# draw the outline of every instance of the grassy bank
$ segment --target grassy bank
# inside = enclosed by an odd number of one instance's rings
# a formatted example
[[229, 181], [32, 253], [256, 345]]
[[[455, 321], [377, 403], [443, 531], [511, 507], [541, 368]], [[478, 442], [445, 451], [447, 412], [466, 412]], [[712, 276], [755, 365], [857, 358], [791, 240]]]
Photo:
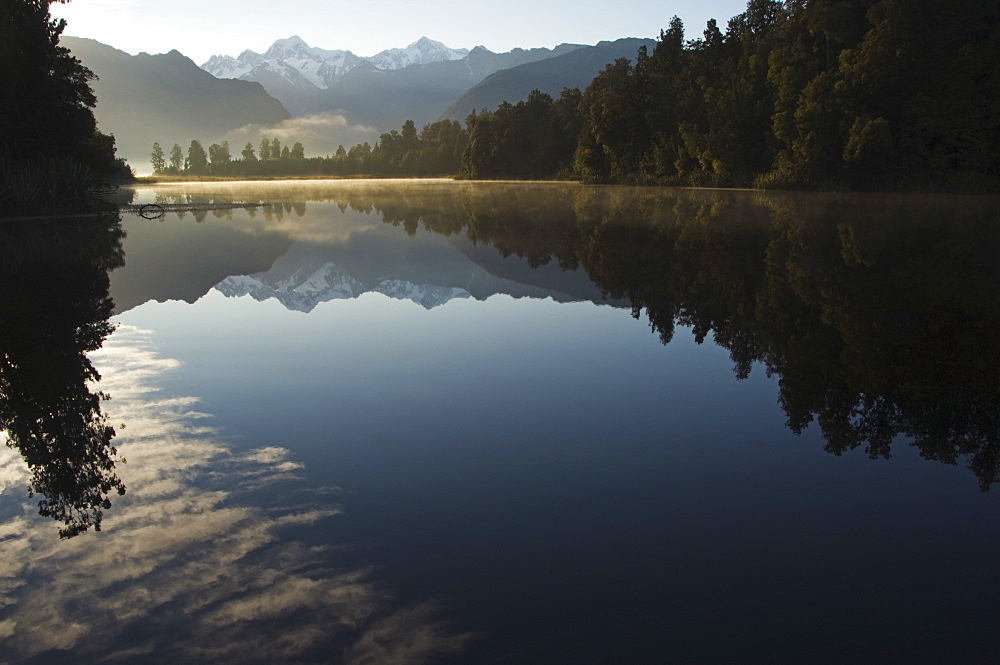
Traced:
[[206, 182], [281, 181], [322, 180], [362, 180], [369, 179], [392, 180], [404, 179], [411, 180], [425, 180], [456, 179], [451, 175], [429, 176], [392, 176], [368, 174], [359, 174], [347, 176], [314, 174], [310, 175], [305, 174], [301, 175], [273, 176], [224, 176], [202, 175], [162, 175], [142, 176], [135, 178], [136, 184], [152, 184]]

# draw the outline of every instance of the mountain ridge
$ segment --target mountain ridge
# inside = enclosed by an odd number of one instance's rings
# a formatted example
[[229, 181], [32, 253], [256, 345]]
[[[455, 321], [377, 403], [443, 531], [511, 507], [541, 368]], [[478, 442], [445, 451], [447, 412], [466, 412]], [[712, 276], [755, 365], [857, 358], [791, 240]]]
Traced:
[[328, 113], [342, 114], [351, 122], [387, 131], [399, 128], [405, 120], [413, 120], [418, 127], [433, 121], [453, 102], [470, 88], [491, 74], [515, 66], [559, 56], [586, 47], [578, 44], [560, 44], [553, 48], [514, 49], [505, 53], [495, 53], [480, 45], [471, 49], [452, 49], [425, 36], [404, 49], [388, 49], [368, 58], [359, 57], [348, 51], [323, 49], [310, 46], [298, 36], [276, 41], [264, 54], [245, 50], [239, 57], [213, 56], [201, 66], [213, 75], [258, 82], [294, 116]]
[[211, 141], [235, 129], [252, 124], [273, 125], [291, 118], [290, 112], [258, 82], [217, 78], [200, 68], [191, 60], [175, 49], [163, 54], [151, 55], [144, 52], [134, 56], [92, 39], [65, 36], [60, 43], [99, 77], [91, 83], [98, 100], [95, 115], [101, 130], [115, 135], [119, 156], [125, 157], [134, 168], [148, 163], [152, 142], [159, 142], [166, 152], [174, 142], [186, 149], [192, 139]]
[[227, 55], [213, 55], [199, 67], [219, 78], [239, 78], [252, 76], [254, 71], [263, 66], [276, 73], [289, 76], [294, 71], [320, 89], [326, 89], [349, 71], [363, 62], [367, 62], [382, 70], [401, 69], [409, 65], [461, 59], [469, 54], [469, 49], [453, 49], [439, 42], [424, 36], [404, 48], [394, 48], [386, 49], [372, 56], [359, 56], [348, 50], [337, 49], [331, 50], [311, 46], [297, 35], [277, 40], [262, 54], [248, 49], [235, 58]]
[[595, 45], [576, 49], [547, 59], [526, 63], [494, 72], [470, 88], [451, 104], [438, 118], [462, 121], [475, 110], [492, 110], [505, 101], [513, 103], [526, 99], [531, 91], [537, 89], [557, 98], [564, 88], [586, 88], [605, 66], [622, 57], [634, 61], [641, 46], [652, 49], [655, 44], [655, 40], [636, 38], [622, 38], [614, 41], [602, 41]]
[[366, 293], [379, 293], [397, 300], [409, 300], [428, 310], [442, 305], [456, 298], [471, 298], [471, 293], [463, 288], [415, 283], [409, 280], [394, 278], [383, 279], [369, 285], [357, 280], [332, 262], [327, 262], [317, 267], [313, 266], [304, 268], [288, 278], [275, 280], [266, 271], [249, 275], [232, 275], [212, 287], [227, 297], [238, 297], [248, 295], [259, 302], [274, 299], [290, 310], [308, 313], [321, 303], [336, 300], [357, 298]]

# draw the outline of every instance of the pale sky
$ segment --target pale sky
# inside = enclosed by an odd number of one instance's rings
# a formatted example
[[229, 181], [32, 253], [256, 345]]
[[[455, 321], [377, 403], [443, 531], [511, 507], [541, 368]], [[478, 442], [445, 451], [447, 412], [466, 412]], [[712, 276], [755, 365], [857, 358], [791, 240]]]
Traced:
[[130, 53], [163, 53], [175, 48], [199, 64], [216, 54], [237, 55], [247, 48], [262, 53], [276, 40], [297, 34], [312, 46], [328, 49], [346, 49], [364, 57], [389, 48], [404, 47], [425, 35], [452, 48], [470, 48], [480, 44], [497, 53], [517, 47], [552, 47], [563, 42], [588, 44], [625, 37], [656, 37], [676, 13], [684, 22], [688, 39], [700, 36], [708, 18], [716, 18], [724, 30], [727, 20], [745, 9], [746, 0], [648, 0], [615, 2], [611, 0], [482, 0], [347, 0], [72, 0], [67, 4], [52, 4], [52, 15], [67, 19], [66, 35], [91, 38]]

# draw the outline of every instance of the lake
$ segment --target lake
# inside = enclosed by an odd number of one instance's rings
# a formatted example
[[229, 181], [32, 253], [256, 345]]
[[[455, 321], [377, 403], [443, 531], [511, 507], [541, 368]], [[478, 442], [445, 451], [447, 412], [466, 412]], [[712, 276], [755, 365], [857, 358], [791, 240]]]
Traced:
[[[16, 448], [0, 448], [0, 663], [163, 663], [996, 663], [1000, 658], [997, 476], [1000, 471], [1000, 199], [984, 197], [805, 194], [424, 181], [163, 184], [136, 189], [135, 202], [161, 205], [99, 223], [6, 229], [0, 314], [0, 415]], [[60, 515], [70, 520], [103, 512], [101, 528], [60, 540]], [[44, 490], [29, 498], [27, 486], [89, 499], [83, 513], [72, 501], [48, 504], [56, 520], [38, 514]], [[128, 487], [119, 497], [109, 472]], [[90, 362], [102, 380], [87, 384]]]

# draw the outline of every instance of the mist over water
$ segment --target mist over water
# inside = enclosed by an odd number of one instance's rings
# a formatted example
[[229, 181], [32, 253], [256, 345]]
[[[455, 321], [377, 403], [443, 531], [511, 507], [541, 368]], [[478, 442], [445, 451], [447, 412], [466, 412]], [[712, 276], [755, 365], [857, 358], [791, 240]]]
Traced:
[[[136, 200], [163, 206], [159, 221], [124, 215], [120, 245], [125, 264], [107, 272], [116, 328], [100, 350], [90, 352], [123, 463], [115, 467], [129, 490], [106, 510], [102, 528], [65, 541], [23, 494], [27, 476], [15, 450], [5, 449], [0, 515], [8, 557], [0, 616], [0, 645], [9, 662], [483, 663], [992, 662], [994, 632], [996, 496], [999, 375], [996, 200], [990, 198], [803, 195], [437, 181], [340, 181], [164, 185], [138, 190]], [[29, 303], [33, 287], [26, 279], [18, 297]], [[236, 201], [253, 206], [223, 209], [206, 205]], [[7, 349], [17, 330], [0, 326]]]

